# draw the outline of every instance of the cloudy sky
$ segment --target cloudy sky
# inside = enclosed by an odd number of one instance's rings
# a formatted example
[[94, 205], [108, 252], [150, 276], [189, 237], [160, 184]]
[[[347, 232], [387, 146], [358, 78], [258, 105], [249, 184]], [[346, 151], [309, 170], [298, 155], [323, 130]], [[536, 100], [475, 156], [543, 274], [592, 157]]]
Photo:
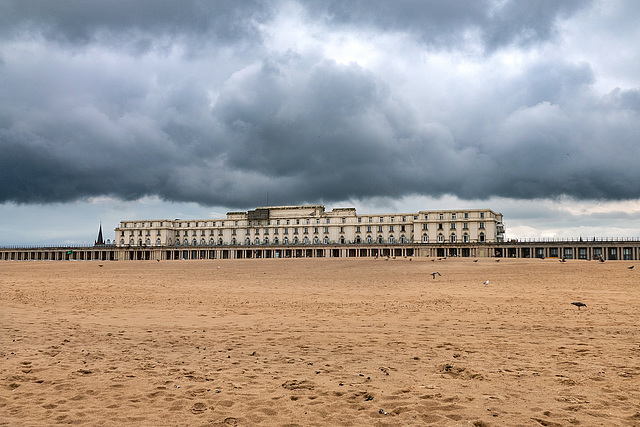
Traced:
[[457, 1], [379, 0], [166, 1], [162, 0], [59, 1], [0, 0], [0, 244], [69, 243], [93, 242], [100, 221], [108, 238], [121, 219], [224, 217], [226, 211], [251, 209], [263, 205], [322, 203], [328, 207], [356, 207], [359, 213], [408, 212], [432, 209], [490, 208], [504, 214], [508, 238], [603, 236], [640, 237], [640, 44], [640, 3], [634, 0], [461, 0]]

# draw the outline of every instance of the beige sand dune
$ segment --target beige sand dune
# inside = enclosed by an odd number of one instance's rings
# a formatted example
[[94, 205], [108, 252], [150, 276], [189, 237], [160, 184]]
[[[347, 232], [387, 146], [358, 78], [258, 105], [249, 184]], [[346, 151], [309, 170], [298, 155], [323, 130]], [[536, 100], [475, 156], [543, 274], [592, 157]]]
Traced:
[[[640, 271], [627, 269], [633, 262], [604, 262], [540, 260], [445, 259], [401, 259], [354, 259], [232, 260], [149, 262], [79, 262], [0, 262], [0, 425], [31, 426], [64, 424], [107, 425], [253, 426], [258, 425], [309, 426], [473, 425], [478, 426], [640, 426]], [[585, 309], [570, 305], [576, 300], [588, 304]]]

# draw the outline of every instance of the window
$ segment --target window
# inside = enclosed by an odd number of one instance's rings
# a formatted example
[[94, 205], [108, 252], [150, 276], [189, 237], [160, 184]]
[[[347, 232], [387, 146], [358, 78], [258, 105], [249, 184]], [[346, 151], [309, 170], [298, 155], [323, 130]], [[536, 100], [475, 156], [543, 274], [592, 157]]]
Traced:
[[361, 223], [362, 222], [362, 218], [360, 217], [358, 217], [358, 223]]
[[469, 218], [469, 213], [464, 213], [464, 218], [467, 219]]
[[450, 229], [454, 230], [456, 228], [456, 224], [455, 223], [451, 223], [450, 225]]
[[372, 217], [369, 217], [369, 221], [370, 223], [374, 220], [373, 219]]
[[308, 229], [306, 226], [304, 229], [304, 234], [308, 234]]
[[484, 212], [481, 212], [480, 214], [480, 218], [483, 219], [485, 218], [485, 216]]
[[[315, 239], [313, 240], [314, 244], [319, 244], [319, 239], [317, 236], [313, 238]], [[305, 236], [305, 244], [309, 243], [308, 242], [308, 240]]]
[[485, 224], [486, 223], [483, 222], [479, 223], [479, 227], [480, 229], [484, 229], [485, 228]]
[[406, 243], [407, 243], [405, 235], [402, 235], [400, 240], [402, 244], [403, 242], [403, 244]]
[[216, 243], [215, 242], [213, 238], [210, 238], [209, 245], [212, 246]]
[[382, 244], [383, 242], [383, 237], [380, 235], [379, 235], [377, 240], [379, 244]]
[[330, 222], [330, 218], [327, 218], [326, 221], [327, 224], [331, 223]]
[[389, 231], [392, 232], [394, 231], [394, 227], [392, 224], [389, 228]]
[[197, 246], [197, 240], [194, 238], [192, 241], [192, 246]]
[[382, 232], [383, 231], [383, 227], [382, 226], [378, 226], [378, 232]]
[[455, 243], [456, 241], [456, 237], [455, 233], [452, 233], [450, 237], [450, 239], [451, 243]]
[[372, 231], [372, 227], [371, 226], [367, 226], [367, 232], [371, 233], [370, 232]]
[[296, 228], [298, 227], [294, 228], [294, 234], [298, 234], [298, 228]]
[[456, 213], [452, 213], [452, 219], [456, 219]]
[[441, 223], [438, 224], [438, 229], [441, 230], [443, 229], [443, 224]]
[[329, 228], [328, 227], [324, 227], [324, 233], [329, 233]]
[[443, 243], [444, 241], [444, 237], [442, 233], [441, 233], [439, 234], [438, 235], [438, 243]]
[[356, 232], [359, 233], [361, 232], [360, 227], [361, 226], [357, 226], [356, 228]]
[[277, 234], [275, 235], [279, 234], [279, 229], [277, 228], [275, 229], [274, 230], [274, 234]]
[[319, 227], [314, 227], [314, 234], [318, 234], [319, 232]]
[[206, 244], [205, 240], [203, 237], [201, 240], [201, 246], [205, 246]]
[[342, 219], [342, 223], [346, 223], [346, 218], [343, 217]]
[[444, 219], [444, 214], [440, 213], [442, 214], [439, 214], [439, 219]]
[[480, 242], [484, 242], [485, 241], [485, 237], [484, 233], [481, 232], [479, 235], [479, 240]]
[[423, 225], [422, 229], [426, 231], [428, 228], [427, 224], [425, 223], [423, 223]]
[[380, 222], [383, 222], [384, 218], [382, 217], [380, 217]]
[[372, 243], [372, 237], [369, 235], [368, 234], [366, 241], [367, 239], [367, 243], [370, 244]]
[[158, 238], [156, 242], [156, 245], [159, 246], [161, 245], [161, 239]]
[[284, 233], [285, 235], [288, 234], [288, 228], [284, 228]]
[[402, 225], [401, 228], [402, 229], [399, 231], [404, 232], [407, 231], [405, 229], [405, 225]]
[[388, 240], [390, 244], [393, 244], [394, 242], [394, 236], [390, 235], [392, 236], [389, 236]]
[[344, 236], [341, 236], [339, 240], [339, 241], [340, 244], [344, 244], [345, 243], [345, 239]]
[[407, 221], [406, 220], [406, 216], [403, 216], [402, 219], [403, 222]]
[[469, 238], [468, 233], [464, 233], [463, 236], [463, 241], [464, 243], [468, 243], [469, 242]]
[[344, 227], [341, 226], [340, 229], [340, 233], [344, 233]]
[[428, 236], [427, 234], [423, 234], [423, 240], [422, 238], [423, 243], [428, 243]]
[[328, 236], [325, 236], [324, 239], [324, 243], [327, 244], [329, 243], [329, 239]]
[[463, 223], [463, 229], [468, 229], [469, 227], [468, 228], [468, 223]]
[[394, 222], [394, 218], [393, 215], [390, 219], [391, 222]]

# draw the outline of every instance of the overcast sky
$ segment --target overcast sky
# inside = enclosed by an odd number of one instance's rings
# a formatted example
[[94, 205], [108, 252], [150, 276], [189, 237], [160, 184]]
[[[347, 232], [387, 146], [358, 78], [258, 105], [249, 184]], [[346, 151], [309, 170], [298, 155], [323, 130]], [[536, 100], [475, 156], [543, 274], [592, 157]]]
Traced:
[[640, 23], [640, 3], [634, 0], [549, 0], [527, 1], [493, 0], [429, 1], [425, 0], [245, 1], [165, 1], [161, 0], [59, 1], [0, 0], [0, 244], [69, 243], [93, 242], [100, 220], [109, 239], [121, 219], [225, 217], [226, 212], [267, 205], [321, 203], [328, 207], [356, 207], [360, 213], [405, 212], [434, 209], [488, 208], [504, 213], [508, 238], [602, 236], [640, 237]]

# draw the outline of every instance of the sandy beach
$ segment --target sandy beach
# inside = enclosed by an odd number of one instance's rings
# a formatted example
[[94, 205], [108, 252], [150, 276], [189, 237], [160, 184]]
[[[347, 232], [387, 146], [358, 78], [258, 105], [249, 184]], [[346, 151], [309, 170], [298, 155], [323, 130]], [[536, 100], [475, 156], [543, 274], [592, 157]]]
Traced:
[[[39, 426], [59, 424], [173, 426], [406, 426], [410, 425], [487, 426], [640, 426], [640, 267], [629, 261], [579, 261], [495, 259], [401, 259], [273, 259], [257, 260], [73, 262], [0, 262], [0, 357], [0, 426]], [[585, 309], [570, 304], [575, 301], [585, 302]]]

